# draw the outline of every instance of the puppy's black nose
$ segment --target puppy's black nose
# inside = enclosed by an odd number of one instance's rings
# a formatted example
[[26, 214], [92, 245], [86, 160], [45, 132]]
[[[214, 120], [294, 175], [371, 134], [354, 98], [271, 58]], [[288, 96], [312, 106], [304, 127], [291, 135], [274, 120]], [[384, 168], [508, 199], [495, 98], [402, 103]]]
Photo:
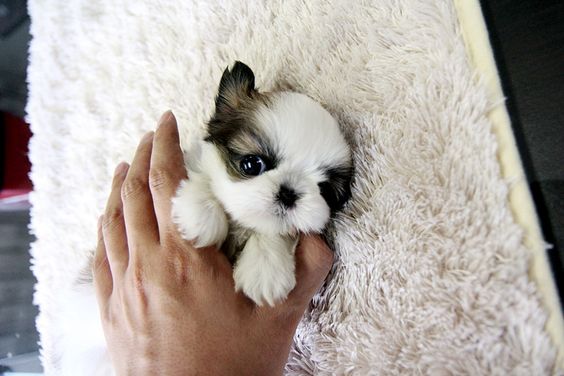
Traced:
[[277, 201], [279, 201], [283, 206], [287, 208], [291, 208], [295, 206], [295, 203], [299, 197], [297, 193], [292, 189], [286, 186], [287, 185], [282, 185], [278, 193], [277, 197]]

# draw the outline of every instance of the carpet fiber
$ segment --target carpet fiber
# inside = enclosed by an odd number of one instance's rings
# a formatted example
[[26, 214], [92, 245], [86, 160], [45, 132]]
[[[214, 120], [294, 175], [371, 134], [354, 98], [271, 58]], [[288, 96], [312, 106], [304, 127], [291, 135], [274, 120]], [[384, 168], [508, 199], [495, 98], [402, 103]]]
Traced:
[[63, 323], [57, 319], [62, 290], [70, 283], [95, 241], [96, 218], [103, 208], [114, 164], [130, 159], [141, 133], [153, 128], [160, 113], [172, 108], [180, 123], [183, 145], [200, 132], [211, 112], [221, 71], [236, 59], [246, 62], [256, 73], [258, 86], [264, 90], [289, 89], [305, 93], [323, 104], [337, 118], [353, 148], [356, 170], [352, 200], [331, 230], [337, 260], [325, 286], [300, 325], [287, 368], [288, 374], [551, 374], [557, 352], [544, 328], [547, 316], [534, 283], [528, 276], [529, 253], [508, 205], [509, 181], [503, 180], [496, 154], [497, 144], [487, 114], [502, 98], [489, 99], [482, 81], [469, 62], [453, 4], [441, 0], [315, 1], [260, 1], [174, 2], [56, 1], [30, 1], [32, 41], [30, 51], [28, 119], [34, 133], [30, 148], [34, 186], [31, 228], [38, 240], [31, 246], [38, 283], [35, 298], [41, 309], [38, 319], [45, 371], [55, 374], [53, 355]]

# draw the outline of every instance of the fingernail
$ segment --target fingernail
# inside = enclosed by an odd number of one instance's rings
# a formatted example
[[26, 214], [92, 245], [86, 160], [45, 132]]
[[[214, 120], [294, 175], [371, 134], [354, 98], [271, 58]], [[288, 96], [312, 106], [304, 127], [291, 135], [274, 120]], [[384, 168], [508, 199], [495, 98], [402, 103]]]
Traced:
[[154, 135], [154, 131], [150, 131], [146, 133], [141, 140], [142, 144], [144, 142], [147, 142], [152, 139]]
[[98, 228], [100, 228], [102, 226], [103, 218], [105, 216], [101, 215], [100, 215], [98, 219]]
[[160, 118], [159, 123], [161, 123], [169, 119], [173, 115], [171, 110], [167, 110], [162, 114]]
[[171, 110], [167, 110], [160, 118], [158, 124], [159, 127], [163, 124], [170, 120], [170, 119], [174, 118], [174, 115]]
[[114, 175], [119, 175], [124, 174], [127, 170], [129, 166], [128, 163], [124, 162], [122, 162], [118, 164], [114, 172]]

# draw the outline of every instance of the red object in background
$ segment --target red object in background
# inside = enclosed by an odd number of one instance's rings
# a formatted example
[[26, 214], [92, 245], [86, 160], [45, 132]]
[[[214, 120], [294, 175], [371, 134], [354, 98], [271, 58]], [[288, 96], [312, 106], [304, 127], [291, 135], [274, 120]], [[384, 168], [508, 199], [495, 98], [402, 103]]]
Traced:
[[0, 201], [10, 197], [26, 195], [33, 187], [28, 175], [31, 167], [31, 164], [28, 158], [28, 143], [31, 136], [31, 132], [28, 125], [22, 119], [6, 113], [0, 113], [1, 121], [2, 146], [0, 149], [4, 154], [0, 157], [0, 161], [3, 165], [0, 171], [2, 174], [0, 181]]

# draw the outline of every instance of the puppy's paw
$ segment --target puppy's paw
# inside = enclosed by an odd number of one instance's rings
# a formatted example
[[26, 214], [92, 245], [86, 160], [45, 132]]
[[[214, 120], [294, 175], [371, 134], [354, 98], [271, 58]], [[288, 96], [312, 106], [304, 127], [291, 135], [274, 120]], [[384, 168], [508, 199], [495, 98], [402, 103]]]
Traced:
[[261, 306], [266, 303], [272, 306], [284, 299], [295, 286], [296, 282], [295, 275], [295, 268], [294, 251], [296, 244], [296, 240], [291, 238], [277, 236], [271, 237], [255, 234], [249, 238], [234, 267], [234, 278], [236, 291], [241, 291], [258, 305]]
[[196, 247], [204, 247], [213, 245], [220, 247], [227, 235], [228, 231], [228, 221], [223, 208], [216, 199], [205, 182], [196, 178], [196, 179], [182, 181], [177, 191], [176, 195], [172, 200], [172, 213], [173, 219], [179, 230], [184, 238], [193, 242]]

